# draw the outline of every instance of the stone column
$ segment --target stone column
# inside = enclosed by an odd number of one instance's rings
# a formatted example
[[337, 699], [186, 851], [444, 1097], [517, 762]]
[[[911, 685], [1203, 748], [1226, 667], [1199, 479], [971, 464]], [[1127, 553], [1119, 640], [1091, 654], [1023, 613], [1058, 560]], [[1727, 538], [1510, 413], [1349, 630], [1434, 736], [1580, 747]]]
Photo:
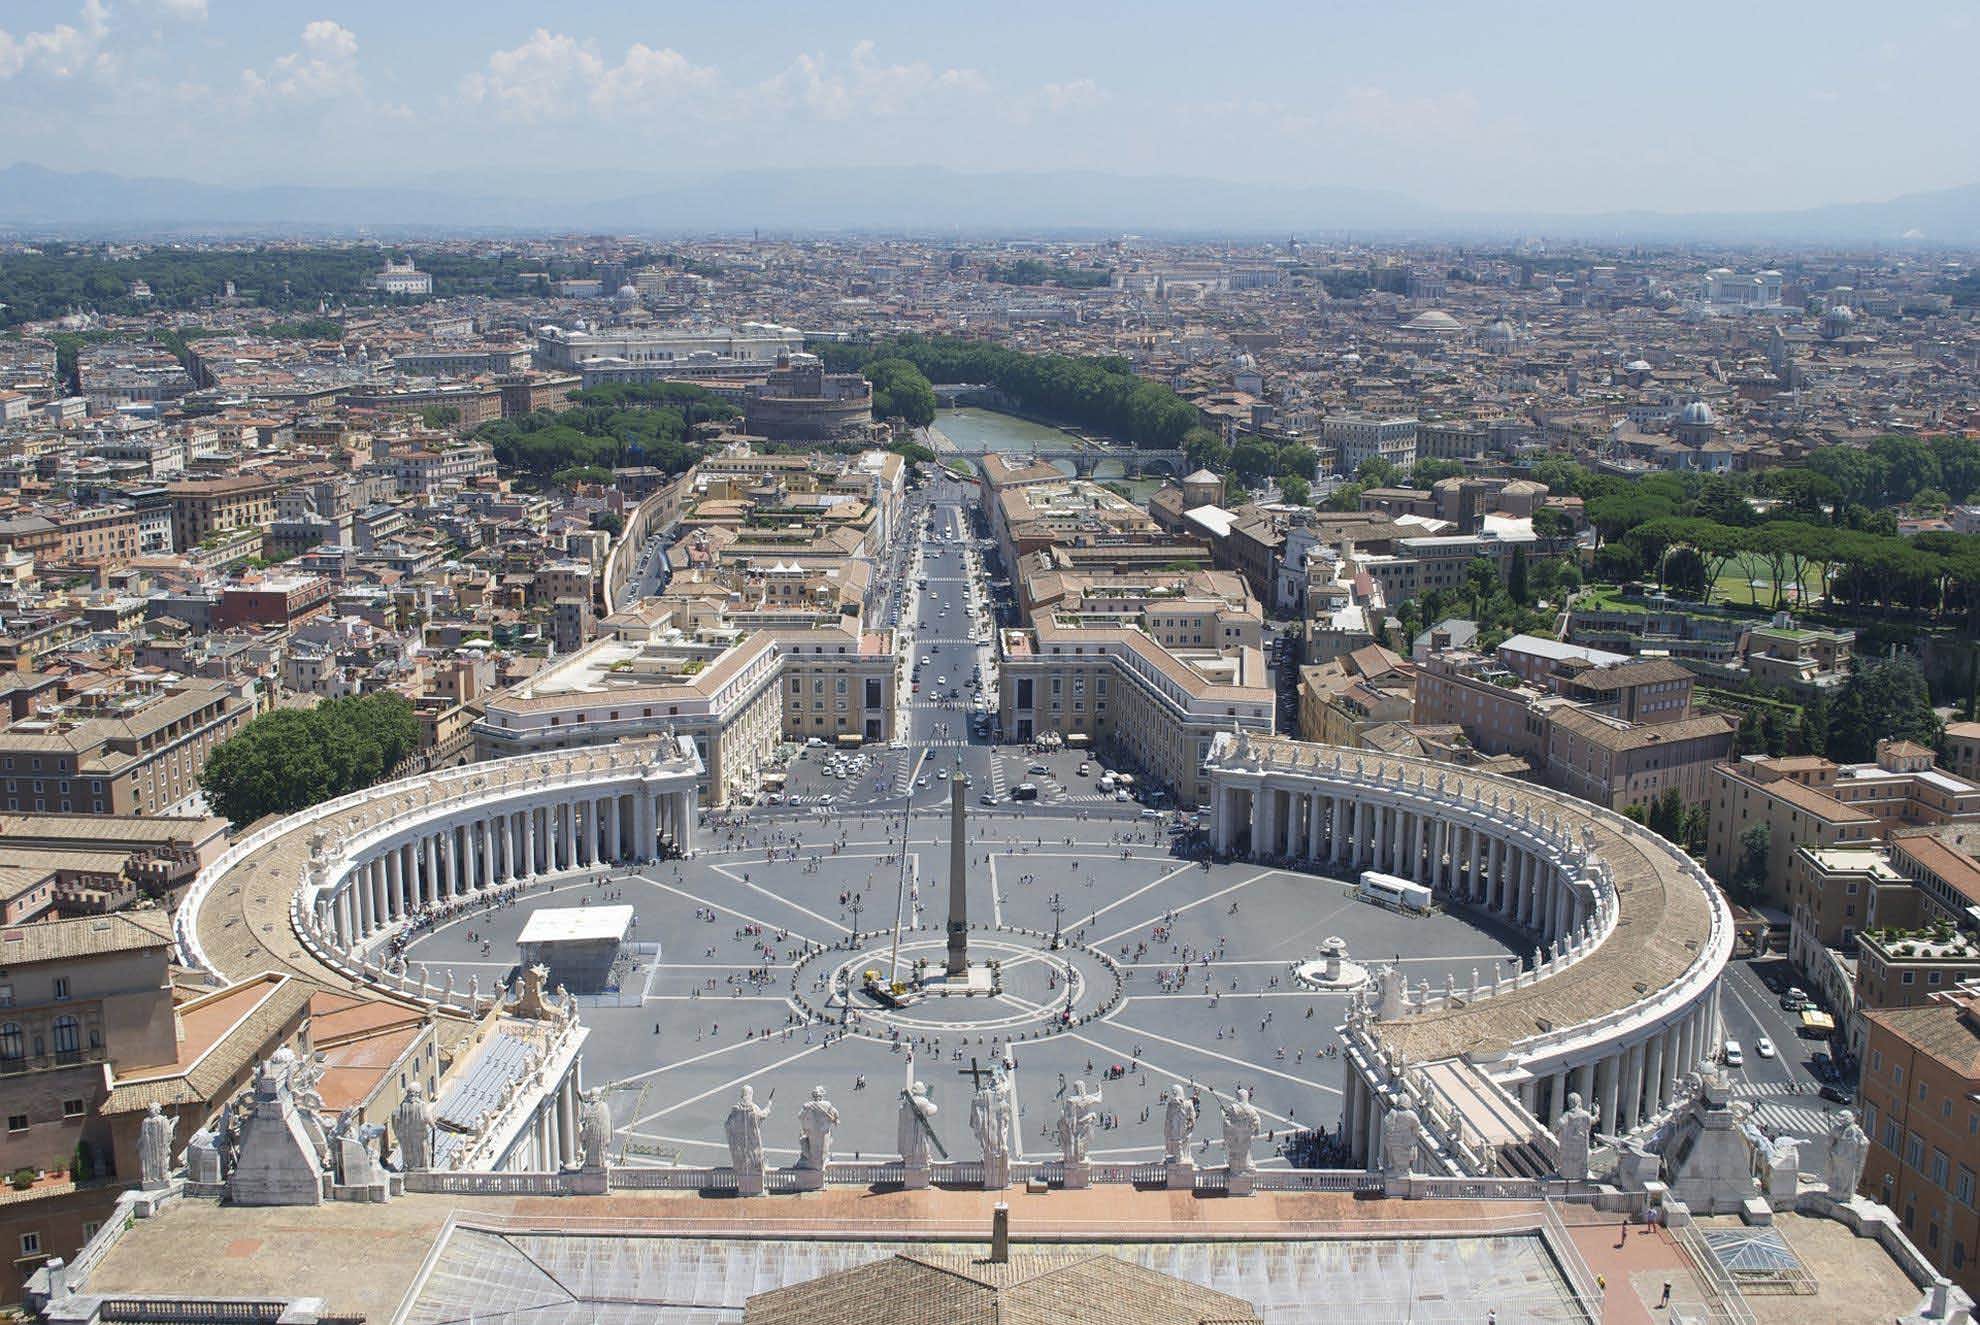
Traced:
[[1329, 861], [1336, 864], [1342, 862], [1345, 848], [1345, 831], [1346, 803], [1338, 795], [1331, 798], [1331, 823]]
[[337, 938], [340, 946], [348, 948], [356, 938], [356, 926], [350, 891], [346, 888], [341, 888], [333, 895], [332, 904]]
[[1260, 784], [1254, 794], [1254, 815], [1252, 855], [1259, 858], [1276, 853], [1274, 841], [1278, 815], [1275, 794], [1269, 784]]
[[537, 822], [539, 811], [538, 807], [531, 805], [522, 812], [523, 855], [524, 872], [526, 877], [533, 877], [541, 871], [538, 855], [538, 837]]
[[1350, 868], [1357, 869], [1361, 868], [1364, 812], [1363, 802], [1358, 796], [1350, 802], [1349, 811], [1350, 826], [1347, 841], [1346, 862]]
[[1407, 872], [1412, 879], [1425, 879], [1434, 884], [1435, 868], [1425, 867], [1426, 827], [1424, 816], [1419, 812], [1412, 812], [1410, 868]]
[[401, 870], [401, 856], [399, 848], [395, 846], [388, 850], [384, 858], [386, 881], [387, 908], [390, 916], [395, 920], [403, 914], [403, 900]]
[[1652, 1116], [1661, 1111], [1668, 1097], [1665, 1063], [1668, 1033], [1667, 1028], [1662, 1028], [1647, 1042], [1645, 1071], [1646, 1077], [1646, 1091], [1645, 1108], [1646, 1114]]
[[1476, 824], [1468, 824], [1465, 831], [1469, 840], [1469, 868], [1466, 895], [1474, 901], [1482, 900], [1484, 893], [1483, 840]]
[[559, 862], [559, 869], [570, 869], [576, 865], [576, 835], [573, 820], [574, 801], [564, 800], [557, 803]]
[[1325, 806], [1325, 798], [1317, 793], [1308, 797], [1308, 845], [1307, 858], [1317, 864], [1323, 857], [1325, 834], [1324, 812]]
[[578, 1158], [576, 1151], [577, 1131], [576, 1112], [572, 1077], [566, 1076], [558, 1091], [559, 1126], [562, 1143], [559, 1156], [562, 1166], [573, 1166]]
[[1647, 1042], [1639, 1041], [1628, 1049], [1624, 1057], [1623, 1093], [1621, 1120], [1625, 1131], [1634, 1131], [1641, 1120], [1645, 1061]]
[[1568, 1072], [1564, 1069], [1553, 1074], [1550, 1083], [1550, 1103], [1546, 1121], [1550, 1123], [1560, 1117], [1565, 1111], [1565, 1096], [1567, 1092]]
[[1596, 1079], [1601, 1098], [1601, 1129], [1606, 1132], [1616, 1132], [1620, 1130], [1619, 1098], [1621, 1054], [1614, 1054], [1600, 1060], [1597, 1065]]
[[496, 852], [496, 820], [492, 815], [479, 821], [481, 844], [481, 885], [485, 888], [493, 888], [498, 882]]

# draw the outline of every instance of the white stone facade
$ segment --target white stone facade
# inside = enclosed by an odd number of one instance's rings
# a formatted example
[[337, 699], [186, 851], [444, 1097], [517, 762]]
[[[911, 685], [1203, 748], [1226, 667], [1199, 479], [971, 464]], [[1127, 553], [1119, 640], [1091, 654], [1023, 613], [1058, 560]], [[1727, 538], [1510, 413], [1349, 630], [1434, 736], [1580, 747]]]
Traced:
[[[1440, 1148], [1452, 1172], [1476, 1170], [1492, 1143], [1530, 1139], [1545, 1154], [1545, 1126], [1565, 1113], [1567, 1094], [1577, 1092], [1596, 1110], [1601, 1131], [1626, 1135], [1644, 1126], [1675, 1102], [1684, 1078], [1711, 1055], [1718, 1033], [1718, 977], [1731, 953], [1731, 915], [1714, 886], [1680, 850], [1619, 815], [1546, 789], [1437, 764], [1292, 741], [1220, 735], [1208, 761], [1216, 849], [1348, 877], [1367, 867], [1428, 885], [1445, 906], [1481, 911], [1533, 937], [1533, 959], [1528, 969], [1459, 991], [1419, 991], [1349, 1017], [1350, 1072], [1343, 1127], [1358, 1157], [1379, 1156], [1382, 1120], [1397, 1094], [1417, 1091], [1410, 1069], [1446, 1061], [1499, 1088], [1478, 1117], [1477, 1101], [1450, 1100], [1450, 1119], [1424, 1118], [1433, 1133], [1443, 1123], [1454, 1132]], [[1659, 958], [1632, 947], [1631, 922], [1659, 928]], [[1628, 887], [1621, 887], [1608, 853], [1627, 854]]]

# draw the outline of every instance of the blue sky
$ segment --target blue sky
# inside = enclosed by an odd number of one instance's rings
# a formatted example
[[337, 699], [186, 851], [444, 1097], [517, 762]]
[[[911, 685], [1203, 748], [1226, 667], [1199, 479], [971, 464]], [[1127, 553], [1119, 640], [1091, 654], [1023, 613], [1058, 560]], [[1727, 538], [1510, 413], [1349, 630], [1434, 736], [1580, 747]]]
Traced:
[[1770, 210], [1980, 182], [1980, 149], [1967, 98], [1980, 15], [1971, 0], [1936, 3], [1678, 3], [1608, 4], [1214, 3], [813, 3], [558, 5], [497, 0], [0, 0], [0, 159], [237, 183], [392, 183], [450, 176], [538, 188], [555, 172], [943, 163], [966, 169], [1088, 168], [1391, 189], [1452, 209]]

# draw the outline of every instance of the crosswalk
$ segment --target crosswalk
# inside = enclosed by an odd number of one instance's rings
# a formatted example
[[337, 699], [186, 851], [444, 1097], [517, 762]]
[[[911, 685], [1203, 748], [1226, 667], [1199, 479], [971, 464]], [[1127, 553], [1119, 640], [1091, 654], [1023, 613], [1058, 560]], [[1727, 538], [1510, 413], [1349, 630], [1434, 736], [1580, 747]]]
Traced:
[[1834, 1112], [1809, 1105], [1797, 1105], [1766, 1098], [1753, 1106], [1752, 1121], [1766, 1132], [1776, 1135], [1792, 1135], [1807, 1138], [1826, 1136], [1833, 1125], [1835, 1116]]
[[1833, 1123], [1836, 1111], [1824, 1105], [1808, 1084], [1777, 1081], [1737, 1081], [1730, 1083], [1729, 1094], [1750, 1104], [1752, 1121], [1766, 1132], [1807, 1137], [1826, 1136]]
[[1008, 787], [1005, 768], [1005, 761], [1000, 757], [993, 757], [990, 762], [989, 793], [1001, 801], [1007, 795]]

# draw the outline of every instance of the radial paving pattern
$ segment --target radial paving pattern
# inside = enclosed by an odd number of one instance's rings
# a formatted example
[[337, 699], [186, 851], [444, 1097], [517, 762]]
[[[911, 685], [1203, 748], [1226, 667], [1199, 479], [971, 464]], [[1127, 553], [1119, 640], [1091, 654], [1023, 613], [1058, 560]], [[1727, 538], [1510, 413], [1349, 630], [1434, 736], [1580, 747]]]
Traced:
[[[1330, 1056], [1346, 995], [1303, 989], [1291, 974], [1331, 934], [1344, 937], [1355, 960], [1401, 960], [1412, 982], [1488, 976], [1516, 958], [1517, 940], [1449, 914], [1410, 919], [1354, 900], [1341, 880], [1238, 862], [1208, 867], [1173, 856], [1153, 824], [1102, 818], [988, 816], [970, 821], [969, 883], [974, 959], [1002, 962], [1004, 994], [995, 998], [926, 999], [895, 1012], [856, 994], [849, 1009], [834, 991], [836, 971], [893, 970], [893, 929], [901, 921], [903, 968], [919, 955], [939, 964], [947, 893], [947, 815], [917, 815], [903, 872], [897, 818], [849, 815], [704, 834], [698, 858], [539, 889], [515, 906], [463, 918], [415, 941], [407, 957], [438, 981], [451, 966], [458, 988], [475, 974], [484, 988], [513, 971], [515, 937], [535, 907], [621, 902], [636, 907], [635, 938], [660, 950], [642, 959], [619, 997], [587, 1007], [586, 1083], [608, 1083], [625, 1162], [721, 1163], [721, 1118], [742, 1083], [775, 1098], [765, 1137], [773, 1163], [795, 1158], [795, 1103], [821, 1083], [843, 1115], [835, 1146], [842, 1157], [892, 1156], [897, 1094], [912, 1067], [941, 1108], [936, 1132], [957, 1157], [974, 1157], [965, 1126], [969, 1070], [1006, 1054], [1016, 1057], [1026, 1155], [1050, 1156], [1058, 1095], [1075, 1078], [1100, 1082], [1110, 1126], [1096, 1137], [1095, 1157], [1126, 1161], [1160, 1156], [1160, 1089], [1177, 1080], [1204, 1090], [1203, 1162], [1221, 1162], [1212, 1093], [1249, 1085], [1278, 1140], [1293, 1126], [1331, 1127], [1339, 1120], [1341, 1060]], [[1067, 971], [1074, 972], [1071, 1025], [1066, 1020]]]

